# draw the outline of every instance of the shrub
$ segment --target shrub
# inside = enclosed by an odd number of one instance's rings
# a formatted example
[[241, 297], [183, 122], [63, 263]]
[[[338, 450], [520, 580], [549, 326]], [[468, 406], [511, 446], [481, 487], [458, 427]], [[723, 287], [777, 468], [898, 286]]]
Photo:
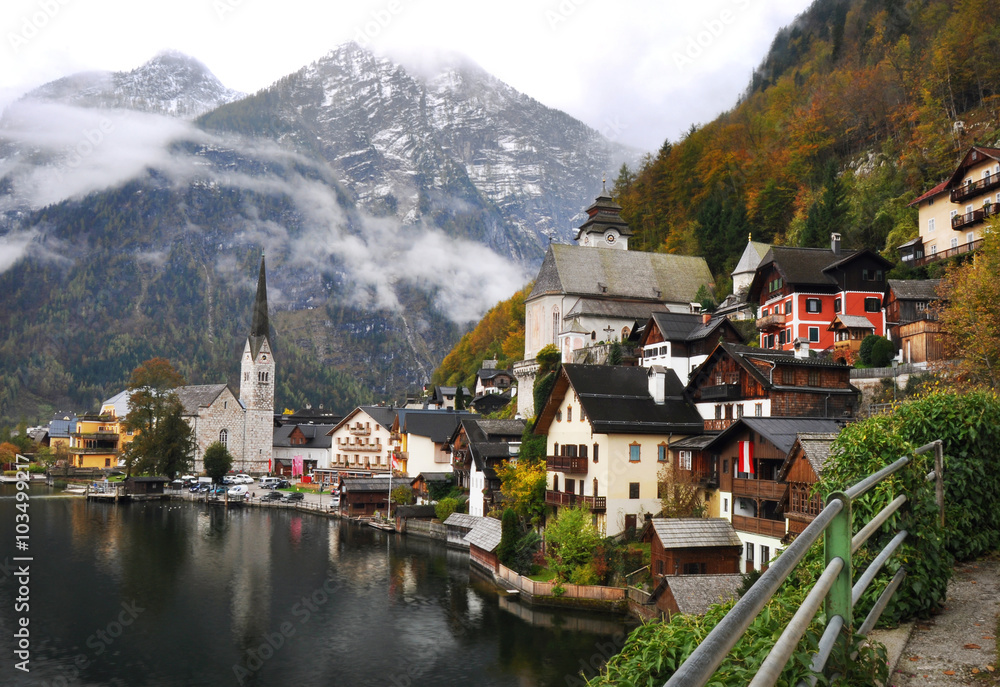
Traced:
[[873, 344], [870, 354], [872, 367], [885, 367], [889, 365], [896, 353], [895, 347], [890, 340], [884, 337], [878, 337], [878, 340]]
[[446, 520], [451, 514], [457, 510], [460, 505], [458, 499], [448, 497], [441, 500], [435, 505], [435, 513], [438, 519], [442, 521]]

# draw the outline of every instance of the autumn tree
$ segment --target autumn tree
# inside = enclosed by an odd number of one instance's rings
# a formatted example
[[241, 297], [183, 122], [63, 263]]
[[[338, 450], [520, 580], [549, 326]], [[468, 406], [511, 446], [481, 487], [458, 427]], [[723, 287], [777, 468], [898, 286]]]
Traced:
[[539, 526], [542, 522], [545, 510], [546, 467], [544, 462], [505, 461], [496, 471], [501, 481], [501, 492], [504, 498], [504, 503], [515, 511], [525, 525]]
[[658, 495], [661, 503], [661, 517], [673, 518], [692, 517], [703, 517], [705, 513], [705, 504], [702, 497], [698, 479], [691, 471], [678, 469], [673, 462], [668, 461], [659, 470], [657, 476]]
[[182, 458], [182, 452], [189, 456], [194, 446], [191, 429], [183, 419], [180, 401], [174, 389], [184, 384], [183, 378], [165, 358], [152, 358], [133, 370], [128, 384], [129, 398], [129, 411], [124, 420], [123, 428], [134, 433], [134, 439], [125, 449], [123, 456], [127, 474], [131, 475], [134, 470], [141, 473], [161, 473], [166, 470], [175, 474], [184, 469], [186, 458]]
[[938, 294], [941, 299], [935, 309], [945, 335], [945, 351], [948, 357], [957, 360], [959, 378], [968, 384], [1000, 389], [1000, 222], [994, 220], [987, 229], [981, 250], [974, 254], [970, 262], [949, 268], [939, 287]]
[[600, 534], [594, 525], [589, 508], [584, 505], [579, 507], [561, 508], [556, 518], [548, 523], [545, 530], [546, 548], [546, 559], [549, 569], [553, 571], [561, 582], [567, 580], [580, 584], [596, 584], [597, 576], [592, 560], [596, 549], [601, 542]]

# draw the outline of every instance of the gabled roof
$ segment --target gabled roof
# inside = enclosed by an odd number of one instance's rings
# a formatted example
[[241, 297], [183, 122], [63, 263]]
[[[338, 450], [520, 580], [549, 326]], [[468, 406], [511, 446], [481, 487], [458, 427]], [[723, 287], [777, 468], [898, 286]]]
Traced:
[[[960, 184], [965, 174], [965, 170], [972, 165], [982, 162], [981, 156], [995, 160], [1000, 162], [1000, 149], [980, 146], [972, 146], [965, 154], [959, 164], [946, 182], [949, 187]], [[972, 159], [975, 157], [979, 159]]]
[[422, 472], [410, 481], [411, 485], [418, 481], [422, 481], [432, 483], [441, 483], [451, 481], [453, 473], [449, 472]]
[[856, 315], [851, 315], [841, 314], [836, 316], [827, 329], [834, 330], [843, 328], [852, 329], [870, 329], [874, 331], [875, 327], [867, 317]]
[[712, 283], [713, 279], [705, 258], [661, 253], [648, 253], [636, 251], [553, 244], [548, 248], [528, 301], [549, 294], [567, 294], [611, 299], [620, 298], [658, 302], [688, 303], [693, 301], [700, 287]]
[[332, 434], [353, 420], [359, 414], [363, 413], [367, 415], [378, 424], [384, 428], [389, 429], [393, 424], [397, 413], [400, 409], [390, 406], [360, 406], [346, 415], [343, 419], [332, 428], [329, 433]]
[[742, 543], [732, 524], [724, 518], [653, 518], [648, 526], [655, 532], [664, 549], [715, 547], [742, 547]]
[[702, 340], [716, 335], [723, 336], [722, 329], [728, 329], [742, 342], [742, 338], [727, 317], [712, 317], [706, 324], [701, 314], [663, 312], [665, 313], [653, 313], [643, 328], [643, 333], [638, 344], [645, 345], [655, 326], [665, 341], [672, 342], [692, 342]]
[[474, 418], [464, 418], [451, 435], [450, 442], [456, 441], [461, 433], [465, 433], [470, 455], [478, 471], [485, 472], [491, 469], [487, 463], [487, 459], [505, 459], [510, 457], [510, 442], [520, 442], [526, 425], [525, 420], [498, 420]]
[[942, 281], [939, 279], [929, 279], [925, 280], [888, 280], [889, 292], [894, 295], [897, 300], [925, 300], [930, 301], [938, 299], [937, 289]]
[[480, 520], [485, 519], [481, 516], [476, 516], [463, 513], [458, 513], [454, 512], [442, 523], [447, 526], [452, 526], [471, 530]]
[[355, 492], [382, 492], [389, 493], [391, 479], [387, 478], [345, 478], [342, 482], [343, 491], [346, 493]]
[[892, 263], [869, 249], [855, 250], [842, 249], [836, 254], [829, 248], [810, 248], [783, 246], [773, 246], [761, 262], [750, 285], [748, 294], [751, 299], [764, 287], [763, 283], [772, 268], [776, 269], [786, 284], [797, 290], [811, 288], [821, 292], [830, 292], [839, 284], [834, 276], [834, 271], [862, 257], [867, 257], [882, 264], [886, 268], [890, 268]]
[[950, 183], [950, 179], [946, 179], [946, 180], [936, 185], [909, 203], [908, 206], [914, 206], [927, 199], [940, 194], [946, 191]]
[[502, 534], [501, 521], [494, 518], [486, 517], [482, 517], [475, 525], [464, 537], [463, 539], [473, 545], [487, 552], [492, 552], [500, 543]]
[[579, 398], [593, 432], [605, 434], [622, 433], [645, 434], [673, 433], [686, 434], [700, 434], [703, 430], [703, 421], [696, 408], [683, 397], [683, 387], [673, 370], [668, 369], [663, 372], [666, 376], [666, 390], [664, 404], [656, 404], [649, 393], [649, 369], [640, 367], [597, 365], [563, 364], [548, 400], [540, 413], [534, 430], [536, 434], [546, 434], [553, 419], [556, 408], [571, 386]]
[[804, 456], [817, 476], [821, 476], [825, 465], [832, 455], [831, 448], [832, 444], [837, 437], [837, 433], [803, 432], [798, 434], [795, 442], [779, 472], [778, 481], [785, 481], [793, 463], [793, 458], [796, 454], [795, 446], [799, 446]]
[[188, 416], [196, 416], [200, 408], [209, 406], [228, 388], [226, 384], [209, 384], [207, 385], [191, 385], [179, 387], [174, 390], [177, 394], [183, 408], [183, 415]]
[[427, 437], [436, 443], [444, 443], [449, 439], [457, 426], [463, 419], [473, 417], [471, 413], [448, 410], [433, 410], [399, 409], [394, 427], [398, 424], [398, 430], [404, 433]]
[[477, 374], [478, 378], [482, 380], [489, 380], [502, 375], [513, 378], [513, 373], [505, 369], [489, 368], [481, 368]]
[[737, 435], [747, 428], [769, 441], [781, 452], [787, 454], [791, 449], [799, 433], [811, 433], [838, 434], [843, 424], [837, 420], [824, 418], [795, 418], [749, 417], [744, 416], [721, 433], [711, 442], [710, 447], [717, 448], [729, 443]]
[[733, 574], [664, 576], [654, 593], [656, 597], [662, 594], [664, 587], [668, 587], [681, 613], [688, 615], [701, 615], [707, 612], [711, 605], [735, 599], [743, 581], [742, 574]]
[[131, 392], [126, 389], [116, 394], [110, 398], [102, 402], [100, 410], [108, 406], [112, 406], [116, 417], [123, 420], [129, 411]]
[[287, 424], [275, 428], [273, 435], [273, 447], [292, 447], [290, 440], [293, 433], [297, 430], [306, 438], [306, 444], [297, 444], [293, 446], [308, 449], [315, 449], [330, 448], [332, 444], [332, 437], [330, 433], [335, 426], [331, 424], [315, 424], [306, 423], [302, 424]]

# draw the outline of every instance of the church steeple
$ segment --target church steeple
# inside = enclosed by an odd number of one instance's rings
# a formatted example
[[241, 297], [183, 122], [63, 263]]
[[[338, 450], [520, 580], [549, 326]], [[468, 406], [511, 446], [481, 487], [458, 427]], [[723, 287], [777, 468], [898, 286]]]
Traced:
[[269, 338], [269, 325], [267, 299], [265, 260], [262, 254], [260, 265], [256, 296], [253, 308], [252, 322], [249, 337], [252, 357], [256, 359], [262, 344]]
[[602, 192], [586, 210], [587, 220], [578, 228], [575, 238], [580, 245], [587, 246], [595, 246], [609, 248], [628, 249], [628, 238], [633, 234], [621, 215], [621, 206], [615, 202], [606, 189], [606, 184], [602, 184]]

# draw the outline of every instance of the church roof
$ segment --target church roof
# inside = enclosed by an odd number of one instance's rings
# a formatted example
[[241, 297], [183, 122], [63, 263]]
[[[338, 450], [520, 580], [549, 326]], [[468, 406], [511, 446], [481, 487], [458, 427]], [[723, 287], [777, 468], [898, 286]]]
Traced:
[[748, 241], [739, 261], [732, 274], [754, 273], [757, 267], [771, 248], [769, 244], [758, 242]]
[[260, 266], [257, 290], [253, 310], [252, 322], [249, 337], [252, 358], [255, 359], [263, 343], [269, 336], [269, 326], [265, 266], [264, 258], [262, 255]]
[[605, 299], [629, 299], [659, 302], [689, 303], [694, 301], [700, 286], [712, 284], [712, 275], [704, 258], [700, 257], [556, 244], [551, 244], [547, 251], [528, 301], [549, 294], [592, 296]]
[[180, 400], [184, 416], [194, 416], [198, 414], [199, 408], [211, 405], [222, 392], [227, 389], [227, 384], [209, 384], [207, 385], [191, 385], [179, 387], [174, 390]]

